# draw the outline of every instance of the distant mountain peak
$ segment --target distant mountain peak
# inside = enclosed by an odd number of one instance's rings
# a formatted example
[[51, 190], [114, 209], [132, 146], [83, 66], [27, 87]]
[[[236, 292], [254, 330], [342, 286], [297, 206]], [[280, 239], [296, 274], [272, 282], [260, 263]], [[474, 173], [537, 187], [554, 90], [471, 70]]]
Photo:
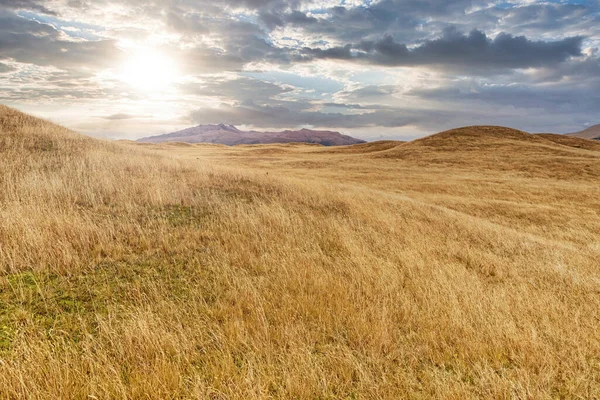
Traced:
[[217, 127], [223, 130], [232, 131], [239, 131], [234, 125], [230, 125], [222, 123], [221, 123], [217, 125]]
[[188, 128], [188, 130], [205, 131], [221, 131], [240, 132], [239, 128], [238, 130], [234, 125], [231, 125], [223, 123], [220, 123], [215, 125], [211, 124], [201, 124], [197, 126], [192, 128]]
[[364, 143], [364, 141], [336, 132], [330, 131], [317, 131], [305, 128], [297, 131], [289, 130], [281, 132], [272, 132], [244, 131], [240, 130], [234, 126], [223, 123], [216, 125], [202, 125], [163, 135], [143, 138], [137, 141], [142, 142], [158, 143], [165, 142], [208, 143], [216, 143], [228, 145], [245, 144], [280, 143], [300, 142], [321, 144], [327, 146], [349, 145], [353, 144]]

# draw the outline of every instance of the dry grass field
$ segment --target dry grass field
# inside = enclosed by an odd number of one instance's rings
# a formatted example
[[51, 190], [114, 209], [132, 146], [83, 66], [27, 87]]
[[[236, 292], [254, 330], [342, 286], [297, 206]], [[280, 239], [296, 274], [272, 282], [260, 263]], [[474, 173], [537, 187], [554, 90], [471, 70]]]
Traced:
[[228, 147], [211, 145], [109, 143], [82, 136], [4, 107], [0, 108], [0, 399], [394, 399], [403, 398], [600, 399], [600, 149], [594, 143], [574, 138], [533, 135], [497, 127], [463, 128], [408, 143], [384, 142], [340, 148], [290, 144]]

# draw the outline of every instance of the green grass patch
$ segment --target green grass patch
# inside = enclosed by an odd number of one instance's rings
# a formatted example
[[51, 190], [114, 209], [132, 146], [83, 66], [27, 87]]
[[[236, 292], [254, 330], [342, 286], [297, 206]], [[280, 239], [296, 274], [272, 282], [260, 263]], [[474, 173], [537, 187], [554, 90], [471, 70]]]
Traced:
[[181, 205], [167, 205], [161, 210], [161, 214], [169, 223], [172, 227], [186, 227], [190, 226], [195, 227], [201, 227], [204, 221], [209, 217], [210, 213], [208, 210], [202, 207]]
[[200, 298], [204, 304], [213, 303], [219, 297], [215, 287], [214, 271], [201, 267], [201, 259], [192, 257], [184, 258], [135, 258], [101, 263], [92, 268], [73, 275], [60, 275], [49, 273], [28, 272], [6, 275], [0, 278], [0, 351], [9, 351], [21, 332], [36, 333], [42, 337], [78, 342], [84, 335], [94, 335], [98, 330], [97, 318], [111, 314], [115, 317], [122, 317], [127, 309], [133, 310], [152, 302], [156, 297], [176, 303], [185, 304], [193, 298]]

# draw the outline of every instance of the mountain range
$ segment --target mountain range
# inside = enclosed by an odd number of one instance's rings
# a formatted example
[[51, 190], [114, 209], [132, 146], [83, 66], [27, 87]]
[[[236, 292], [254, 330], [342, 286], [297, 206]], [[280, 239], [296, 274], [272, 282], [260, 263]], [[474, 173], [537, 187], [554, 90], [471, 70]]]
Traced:
[[299, 142], [320, 144], [326, 146], [335, 146], [365, 143], [365, 141], [333, 131], [319, 131], [307, 129], [295, 130], [288, 130], [277, 132], [241, 131], [233, 125], [220, 124], [216, 125], [202, 125], [167, 134], [142, 138], [137, 142], [152, 143], [173, 142], [196, 143], [208, 143], [229, 145], [283, 143]]

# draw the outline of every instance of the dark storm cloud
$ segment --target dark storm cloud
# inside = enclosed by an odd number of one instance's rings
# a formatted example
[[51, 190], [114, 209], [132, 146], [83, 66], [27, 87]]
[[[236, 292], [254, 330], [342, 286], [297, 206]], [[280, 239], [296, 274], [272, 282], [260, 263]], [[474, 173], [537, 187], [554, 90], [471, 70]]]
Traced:
[[365, 41], [340, 47], [321, 49], [304, 48], [303, 52], [310, 57], [320, 59], [332, 59], [362, 62], [387, 66], [444, 65], [451, 65], [472, 68], [484, 67], [496, 69], [505, 68], [521, 68], [534, 67], [563, 62], [572, 57], [581, 56], [582, 37], [573, 37], [551, 42], [530, 40], [523, 36], [516, 37], [502, 32], [492, 40], [483, 32], [475, 30], [466, 35], [459, 33], [452, 29], [446, 29], [442, 38], [426, 41], [411, 50], [406, 44], [396, 43], [391, 36], [386, 36], [377, 41]]

